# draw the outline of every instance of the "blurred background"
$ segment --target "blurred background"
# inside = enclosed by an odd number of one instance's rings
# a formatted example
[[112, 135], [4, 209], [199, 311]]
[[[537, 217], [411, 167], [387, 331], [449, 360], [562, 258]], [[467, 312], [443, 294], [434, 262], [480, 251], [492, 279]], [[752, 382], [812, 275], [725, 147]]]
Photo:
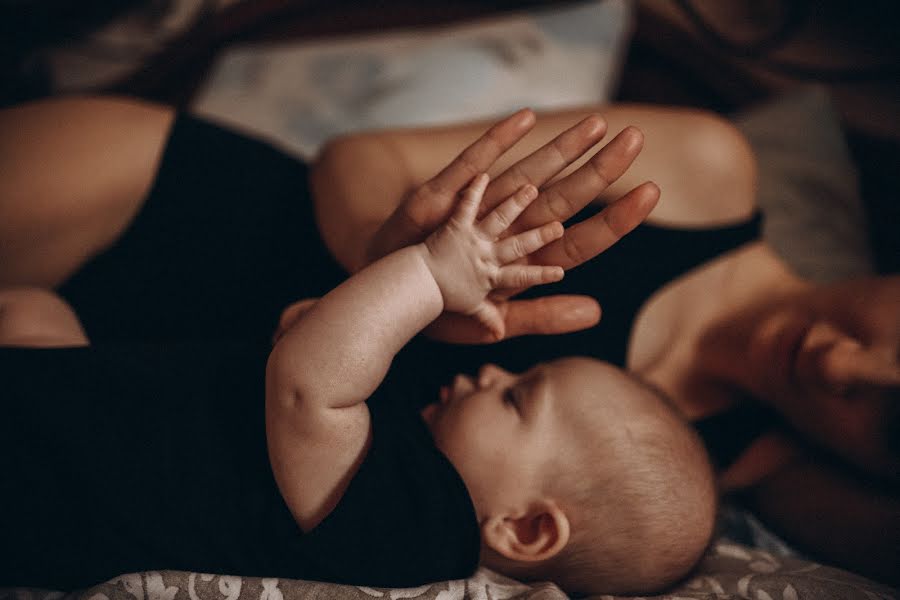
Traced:
[[[422, 91], [435, 84], [421, 73], [452, 73], [458, 66], [481, 90], [485, 117], [518, 102], [546, 108], [589, 102], [636, 102], [702, 107], [730, 116], [814, 83], [830, 95], [857, 177], [876, 271], [900, 272], [900, 118], [900, 15], [895, 0], [598, 0], [588, 3], [529, 0], [404, 0], [357, 2], [341, 0], [86, 0], [0, 0], [0, 106], [72, 92], [113, 92], [164, 102], [261, 131], [280, 126], [270, 116], [288, 101], [281, 123], [305, 120], [306, 130], [282, 141], [303, 156], [314, 152], [317, 138], [354, 127], [402, 124], [396, 115], [405, 114], [413, 123], [455, 119], [455, 114], [409, 115], [410, 102], [436, 97]], [[542, 83], [543, 95], [522, 94], [537, 77]], [[296, 71], [292, 88], [271, 85]], [[308, 96], [312, 89], [329, 89], [333, 95]], [[496, 58], [498, 66], [486, 68], [488, 54]], [[354, 121], [350, 114], [365, 114], [367, 119]], [[309, 131], [309, 120], [319, 123], [317, 131]], [[497, 88], [483, 90], [486, 80]]]

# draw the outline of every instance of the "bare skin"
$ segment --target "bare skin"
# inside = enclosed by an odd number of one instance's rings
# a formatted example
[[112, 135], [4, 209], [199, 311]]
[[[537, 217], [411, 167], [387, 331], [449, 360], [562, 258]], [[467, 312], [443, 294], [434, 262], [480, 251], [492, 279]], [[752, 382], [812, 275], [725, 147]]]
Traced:
[[3, 176], [0, 180], [0, 287], [28, 285], [54, 289], [92, 256], [114, 243], [139, 210], [150, 187], [174, 114], [170, 109], [154, 105], [110, 99], [69, 99], [45, 101], [0, 111], [0, 160]]
[[502, 318], [487, 296], [495, 288], [509, 286], [512, 281], [535, 285], [560, 280], [564, 271], [559, 267], [512, 264], [562, 235], [562, 225], [556, 221], [505, 239], [497, 239], [521, 211], [538, 195], [533, 187], [524, 186], [479, 221], [476, 216], [488, 178], [482, 174], [467, 190], [450, 219], [424, 242], [398, 249], [359, 271], [318, 301], [314, 307], [292, 324], [276, 344], [268, 360], [266, 376], [266, 418], [269, 453], [275, 479], [295, 519], [305, 531], [313, 528], [335, 507], [364, 456], [372, 435], [366, 402], [383, 379], [395, 355], [409, 340], [445, 310], [471, 315], [491, 328], [502, 327]]
[[[900, 300], [900, 282], [895, 278], [850, 283], [842, 289], [821, 289], [795, 276], [765, 243], [755, 243], [723, 255], [662, 288], [644, 304], [632, 329], [627, 366], [668, 393], [686, 416], [695, 419], [721, 411], [748, 394], [769, 402], [815, 445], [821, 445], [853, 465], [853, 469], [835, 468], [803, 442], [775, 433], [761, 437], [719, 478], [722, 490], [742, 490], [768, 520], [801, 547], [817, 555], [887, 581], [895, 581], [900, 537], [900, 502], [896, 491], [897, 461], [872, 440], [883, 439], [879, 423], [889, 409], [884, 400], [900, 384], [900, 314], [895, 310]], [[674, 188], [663, 187], [667, 195], [647, 221], [683, 227], [708, 227], [745, 219], [755, 208], [755, 166], [743, 140], [725, 124], [700, 115], [680, 116], [683, 123], [705, 132], [697, 137], [710, 145], [691, 155], [670, 144], [652, 164], [654, 181], [676, 181]], [[367, 167], [367, 156], [378, 154], [377, 168], [397, 174], [395, 183], [381, 181], [394, 198], [421, 191], [421, 177], [440, 168], [443, 162], [460, 150], [483, 124], [467, 128], [421, 132], [383, 132], [338, 141], [324, 153], [318, 172], [335, 177]], [[352, 242], [328, 225], [328, 212], [338, 206], [363, 215], [374, 209], [341, 205], [341, 193], [354, 197], [352, 178], [345, 178], [341, 189], [321, 188], [319, 220], [332, 239], [344, 239], [344, 253], [352, 263]], [[799, 324], [810, 327], [797, 343], [796, 373], [778, 374], [770, 372], [780, 350], [778, 336]], [[588, 119], [575, 126], [585, 144], [595, 132], [590, 114], [543, 118], [539, 125], [559, 132], [579, 117]], [[648, 147], [619, 183], [626, 188], [649, 174], [640, 170], [651, 166]], [[843, 388], [850, 380], [864, 395], [858, 400], [821, 391]], [[646, 120], [639, 123], [651, 141], [654, 131]], [[876, 550], [862, 551], [865, 540], [874, 540]], [[666, 153], [686, 158], [676, 163], [666, 162]], [[529, 307], [531, 314], [551, 318], [536, 307]], [[711, 180], [718, 184], [712, 189], [695, 183]], [[683, 143], [687, 136], [674, 136], [669, 143]], [[834, 522], [845, 524], [837, 530], [822, 524]], [[821, 502], [822, 494], [835, 497], [833, 502]], [[847, 435], [847, 423], [859, 423]], [[806, 382], [797, 388], [793, 377]], [[760, 387], [758, 380], [774, 382]], [[779, 499], [790, 494], [790, 503]], [[866, 483], [870, 476], [879, 484]]]
[[[0, 160], [13, 165], [12, 176], [0, 182], [0, 284], [54, 286], [118, 237], [139, 208], [151, 180], [173, 115], [165, 108], [103, 100], [103, 117], [91, 109], [93, 100], [79, 100], [0, 112], [0, 125], [7, 134], [0, 142]], [[733, 385], [743, 386], [771, 360], [747, 360], [747, 344], [726, 334], [735, 323], [751, 331], [775, 299], [804, 306], [826, 320], [838, 320], [831, 307], [814, 307], [818, 290], [793, 275], [766, 245], [759, 243], [723, 255], [659, 290], [643, 307], [633, 327], [627, 365], [669, 393], [687, 416], [695, 418], [719, 411], [736, 400]], [[746, 489], [764, 516], [820, 556], [890, 582], [898, 556], [891, 552], [849, 552], [853, 540], [878, 539], [889, 550], [898, 548], [900, 511], [896, 493], [860, 482], [859, 476], [810, 459], [806, 450], [785, 439], [757, 443], [736, 463], [736, 471], [722, 474], [723, 486]], [[418, 197], [422, 204], [448, 202], [442, 189], [421, 186], [486, 129], [484, 123], [435, 131], [382, 132], [339, 140], [326, 148], [313, 173], [317, 219], [328, 246], [345, 266], [354, 271], [378, 254], [375, 241], [390, 249], [392, 236], [409, 236], [416, 228], [395, 227], [385, 235], [381, 225], [391, 220], [400, 202]], [[742, 220], [754, 210], [754, 163], [743, 139], [726, 124], [702, 113], [611, 106], [601, 110], [612, 134], [633, 123], [645, 133], [644, 153], [608, 193], [618, 196], [651, 178], [665, 190], [665, 199], [650, 215], [650, 222], [681, 226], [704, 227]], [[523, 138], [493, 166], [485, 166], [493, 182], [522, 183], [523, 174], [542, 189], [543, 207], [554, 205], [545, 181], [557, 181], [562, 168], [576, 173], [571, 189], [590, 191], [610, 165], [581, 152], [597, 143], [606, 127], [595, 113], [584, 111], [540, 118], [532, 128], [527, 113], [503, 131], [507, 141]], [[590, 325], [599, 316], [595, 301], [584, 297], [501, 304], [507, 336], [528, 332], [565, 331]], [[87, 130], [105, 131], [102, 142], [123, 148], [94, 170], [72, 167], [73, 179], [47, 178], [31, 186], [36, 164], [53, 173], [52, 160], [80, 161], [98, 140], [77, 142], [63, 153], [41, 154], [57, 132], [39, 126], [46, 110], [87, 141]], [[610, 226], [608, 217], [580, 230], [588, 246], [568, 243], [566, 255], [574, 265], [604, 246], [595, 234]], [[825, 345], [823, 365], [836, 349], [852, 347], [855, 339], [865, 348], [888, 348], [892, 342], [851, 333]], [[885, 469], [859, 449], [833, 449], [880, 481]], [[898, 354], [883, 351], [884, 360], [850, 362], [887, 374], [887, 380], [872, 389], [888, 389]], [[543, 160], [520, 162], [534, 149], [568, 127], [575, 127], [542, 153]], [[806, 425], [778, 393], [770, 398], [788, 418]], [[601, 189], [577, 194], [575, 205], [608, 198]], [[654, 189], [646, 186], [631, 200], [638, 205], [653, 201]], [[97, 174], [118, 173], [132, 185], [117, 186]], [[841, 536], [814, 523], [846, 522]], [[617, 143], [639, 147], [633, 133], [626, 132]], [[58, 208], [74, 189], [85, 197]], [[818, 443], [833, 443], [818, 431], [805, 432]], [[556, 156], [556, 169], [547, 174], [540, 165]], [[895, 335], [896, 310], [893, 322], [877, 329]], [[848, 502], [819, 503], [824, 493]], [[130, 131], [150, 131], [140, 142]], [[406, 211], [425, 222], [430, 215]], [[733, 372], [733, 365], [747, 366], [743, 373]], [[873, 498], [870, 506], [853, 499]], [[765, 390], [745, 389], [746, 393], [770, 393]], [[18, 154], [19, 147], [31, 148], [30, 153]], [[501, 195], [489, 189], [487, 200]], [[818, 487], [804, 484], [815, 477]], [[843, 421], [839, 408], [833, 419]]]

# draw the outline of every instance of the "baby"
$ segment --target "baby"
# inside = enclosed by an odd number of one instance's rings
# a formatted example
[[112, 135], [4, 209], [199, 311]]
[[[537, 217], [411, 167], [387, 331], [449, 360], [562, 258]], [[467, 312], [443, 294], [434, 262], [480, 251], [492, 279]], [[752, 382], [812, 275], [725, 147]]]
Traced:
[[[571, 358], [538, 365], [519, 376], [488, 364], [475, 378], [460, 375], [421, 413], [435, 445], [459, 475], [472, 504], [480, 538], [480, 563], [521, 580], [552, 580], [571, 594], [644, 593], [661, 589], [683, 577], [696, 562], [710, 539], [715, 511], [713, 476], [700, 440], [655, 391], [609, 365], [585, 358]], [[423, 243], [398, 250], [361, 271], [316, 303], [280, 337], [269, 359], [267, 374], [267, 426], [269, 453], [276, 481], [295, 519], [305, 531], [314, 531], [340, 504], [367, 456], [379, 443], [379, 430], [367, 407], [397, 353], [413, 337], [445, 310], [471, 315], [499, 336], [503, 319], [488, 297], [494, 289], [526, 287], [560, 280], [564, 273], [560, 267], [528, 266], [519, 260], [563, 235], [558, 221], [504, 239], [505, 230], [538, 194], [533, 186], [523, 187], [480, 220], [475, 218], [489, 178], [480, 174], [464, 193], [453, 216]]]
[[716, 506], [712, 477], [701, 442], [656, 392], [612, 365], [588, 358], [574, 357], [537, 365], [519, 376], [492, 365], [483, 366], [476, 379], [458, 375], [439, 403], [430, 405], [422, 412], [437, 445], [458, 470], [472, 496], [481, 524], [483, 565], [521, 580], [550, 580], [575, 596], [604, 593], [639, 594], [659, 590], [681, 578], [695, 563], [709, 541]]
[[[121, 502], [142, 501], [126, 534], [136, 539], [156, 533], [164, 542], [150, 549], [131, 543], [111, 554], [101, 544], [97, 557], [84, 551], [85, 564], [69, 582], [114, 576], [124, 570], [175, 569], [300, 578], [397, 587], [468, 576], [480, 564], [521, 580], [551, 580], [571, 594], [646, 593], [664, 588], [689, 572], [711, 537], [715, 506], [712, 472], [699, 439], [655, 391], [611, 365], [587, 358], [563, 358], [516, 375], [488, 364], [473, 378], [459, 374], [419, 416], [406, 396], [400, 404], [388, 370], [398, 351], [445, 310], [471, 315], [500, 336], [503, 320], [489, 293], [498, 288], [516, 289], [559, 280], [564, 275], [560, 267], [530, 266], [519, 260], [562, 235], [559, 222], [504, 238], [505, 230], [538, 194], [526, 185], [480, 220], [476, 216], [488, 179], [484, 174], [474, 180], [451, 218], [423, 243], [401, 249], [362, 270], [301, 313], [280, 335], [266, 364], [265, 437], [259, 432], [262, 455], [266, 446], [276, 489], [259, 473], [269, 473], [263, 458], [239, 456], [237, 439], [218, 432], [243, 432], [252, 443], [262, 425], [260, 406], [238, 386], [229, 398], [215, 386], [206, 400], [197, 395], [207, 388], [193, 387], [143, 418], [196, 405], [197, 423], [183, 417], [187, 435], [151, 436], [137, 445], [153, 469], [158, 462], [148, 444], [159, 441], [165, 453], [218, 479], [220, 472], [244, 486], [242, 494], [220, 494], [198, 479], [200, 490], [186, 491], [194, 478], [178, 479], [176, 504], [159, 480], [139, 495], [123, 494]], [[72, 310], [50, 293], [23, 289], [0, 294], [0, 346], [83, 346], [89, 343]], [[0, 570], [0, 582], [29, 583], [40, 580]], [[35, 573], [53, 569], [49, 556], [36, 549]], [[163, 522], [144, 512], [158, 506], [174, 512]], [[245, 527], [219, 521], [219, 514], [238, 515]], [[200, 437], [200, 420], [207, 424], [212, 437]], [[89, 519], [85, 534], [102, 537]], [[259, 386], [253, 370], [247, 376], [251, 390]], [[128, 453], [124, 440], [118, 440], [115, 452]], [[114, 397], [112, 408], [132, 400]], [[119, 413], [102, 410], [104, 422]], [[174, 534], [160, 527], [172, 521]], [[124, 515], [132, 510], [116, 501]]]

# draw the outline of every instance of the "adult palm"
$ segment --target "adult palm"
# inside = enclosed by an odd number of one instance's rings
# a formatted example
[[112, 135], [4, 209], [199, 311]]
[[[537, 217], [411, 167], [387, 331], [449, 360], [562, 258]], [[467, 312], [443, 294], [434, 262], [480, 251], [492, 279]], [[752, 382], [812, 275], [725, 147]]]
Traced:
[[[625, 172], [640, 152], [643, 142], [642, 132], [633, 127], [626, 128], [569, 174], [558, 177], [566, 168], [587, 153], [606, 134], [606, 122], [597, 115], [591, 115], [492, 179], [484, 197], [482, 214], [526, 184], [539, 188], [539, 196], [509, 227], [508, 236], [555, 221], [565, 222], [593, 200]], [[421, 242], [450, 216], [457, 196], [480, 173], [489, 171], [500, 156], [525, 136], [535, 123], [533, 111], [524, 109], [497, 123], [461, 153], [442, 171], [410, 193], [373, 236], [366, 253], [368, 263], [404, 246]], [[525, 288], [503, 290], [492, 295], [490, 300], [503, 317], [504, 325], [499, 337], [473, 318], [446, 312], [428, 328], [427, 333], [434, 338], [453, 343], [487, 343], [527, 334], [555, 334], [575, 331], [595, 325], [600, 318], [600, 307], [591, 296], [555, 295], [526, 300], [513, 299]], [[657, 202], [660, 191], [654, 183], [645, 182], [609, 204], [596, 215], [567, 228], [562, 238], [520, 260], [528, 265], [557, 265], [567, 269], [579, 265], [607, 249], [646, 218]]]

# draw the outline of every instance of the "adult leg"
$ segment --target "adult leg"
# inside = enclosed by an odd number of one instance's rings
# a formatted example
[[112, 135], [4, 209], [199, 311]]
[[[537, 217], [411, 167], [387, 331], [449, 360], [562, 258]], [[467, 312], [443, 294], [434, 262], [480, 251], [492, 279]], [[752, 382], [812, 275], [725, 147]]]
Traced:
[[62, 298], [50, 291], [38, 288], [8, 288], [0, 290], [0, 346], [33, 347], [68, 347], [89, 345], [88, 339], [77, 317], [72, 309]]
[[[0, 282], [7, 285], [37, 285], [55, 288], [75, 309], [91, 340], [253, 339], [270, 340], [282, 308], [298, 298], [320, 295], [344, 276], [333, 266], [317, 235], [312, 214], [306, 166], [269, 146], [189, 117], [175, 118], [171, 109], [119, 100], [82, 99], [28, 105], [2, 115], [15, 132], [15, 143], [4, 143], [4, 161], [15, 175], [0, 195], [4, 215], [0, 238], [2, 248]], [[46, 162], [41, 148], [55, 147]], [[45, 182], [39, 176], [41, 167], [50, 175]], [[69, 188], [78, 190], [74, 197], [66, 195]]]
[[0, 286], [31, 285], [49, 288], [56, 287], [88, 260], [115, 242], [139, 210], [150, 188], [174, 114], [170, 108], [131, 100], [107, 98], [69, 98], [36, 102], [0, 111], [0, 196]]
[[[57, 286], [94, 256], [114, 243], [139, 211], [152, 184], [174, 116], [172, 108], [132, 100], [108, 98], [71, 98], [38, 102], [0, 111], [0, 165], [5, 176], [0, 179], [0, 285]], [[694, 110], [631, 106], [597, 107], [612, 134], [633, 123], [645, 131], [644, 151], [626, 175], [607, 189], [600, 200], [618, 197], [639, 182], [650, 179], [660, 184], [664, 197], [651, 218], [672, 223], [704, 224], [741, 218], [753, 209], [753, 198], [738, 190], [753, 190], [754, 166], [743, 138], [729, 124], [716, 116]], [[315, 166], [313, 180], [319, 225], [331, 250], [338, 255], [364, 238], [359, 231], [384, 221], [404, 195], [429, 178], [486, 129], [487, 121], [439, 128], [386, 131], [343, 137], [326, 146]], [[586, 109], [542, 115], [531, 133], [498, 161], [494, 171], [499, 172], [546, 143], [562, 130], [593, 113]], [[597, 120], [581, 125], [580, 138], [590, 142]], [[585, 162], [583, 158], [566, 170], [570, 172]]]

